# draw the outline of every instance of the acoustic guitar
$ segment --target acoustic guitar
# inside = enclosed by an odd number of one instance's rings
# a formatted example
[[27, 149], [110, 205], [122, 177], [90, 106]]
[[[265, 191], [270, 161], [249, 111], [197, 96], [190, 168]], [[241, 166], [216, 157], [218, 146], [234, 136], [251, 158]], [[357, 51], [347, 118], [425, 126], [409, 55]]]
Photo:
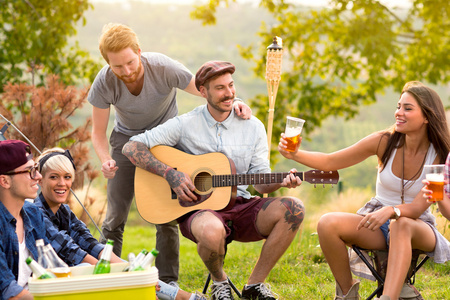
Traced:
[[[220, 210], [234, 205], [238, 185], [251, 185], [277, 183], [281, 183], [289, 173], [235, 174], [234, 162], [222, 153], [217, 152], [198, 155], [192, 155], [168, 146], [155, 146], [150, 150], [157, 159], [179, 171], [188, 173], [195, 187], [194, 193], [197, 197], [197, 201], [189, 202], [179, 200], [167, 181], [162, 177], [137, 167], [135, 175], [135, 194], [137, 209], [143, 219], [154, 224], [163, 224], [174, 220], [192, 211], [204, 209]], [[311, 170], [306, 172], [297, 172], [296, 174], [301, 180], [314, 184], [336, 184], [339, 179], [338, 171], [329, 171]]]

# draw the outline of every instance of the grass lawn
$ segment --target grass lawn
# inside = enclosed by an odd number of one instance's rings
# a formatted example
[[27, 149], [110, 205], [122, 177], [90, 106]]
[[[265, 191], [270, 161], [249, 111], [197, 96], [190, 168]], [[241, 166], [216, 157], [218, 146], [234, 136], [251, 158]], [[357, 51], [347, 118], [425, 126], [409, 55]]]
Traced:
[[[279, 299], [333, 299], [335, 286], [334, 280], [332, 275], [318, 245], [317, 235], [301, 230], [285, 254], [280, 260], [270, 274], [267, 281], [275, 292], [279, 295]], [[241, 290], [249, 276], [254, 265], [258, 258], [263, 242], [247, 243], [232, 242], [229, 246], [225, 264], [225, 270], [236, 286]], [[180, 276], [179, 281], [181, 288], [190, 291], [195, 290], [202, 291], [208, 272], [197, 254], [195, 244], [181, 236], [180, 259]], [[425, 299], [450, 299], [450, 286], [447, 281], [450, 270], [450, 264], [438, 265], [429, 260], [416, 277], [416, 287], [422, 294]], [[156, 230], [152, 225], [134, 225], [126, 228], [125, 232], [123, 253], [124, 259], [129, 252], [137, 253], [144, 248], [149, 250], [154, 247]], [[367, 297], [376, 287], [376, 283], [368, 280], [362, 280], [360, 294]]]
[[[333, 299], [335, 287], [334, 279], [320, 249], [315, 229], [318, 218], [327, 211], [356, 211], [371, 195], [371, 191], [349, 190], [339, 195], [336, 194], [336, 190], [323, 191], [319, 190], [303, 192], [297, 196], [303, 200], [307, 209], [307, 216], [296, 237], [286, 252], [269, 275], [266, 281], [279, 296], [279, 299]], [[252, 243], [245, 243], [233, 242], [229, 245], [225, 263], [225, 271], [237, 287], [241, 290], [258, 258], [263, 241]], [[196, 290], [201, 291], [208, 274], [206, 268], [198, 256], [195, 244], [180, 235], [180, 266], [179, 283], [182, 288], [188, 291]], [[422, 294], [425, 299], [450, 299], [450, 286], [449, 282], [450, 264], [436, 264], [430, 259], [416, 276], [416, 287]], [[125, 230], [122, 257], [126, 259], [129, 252], [139, 253], [143, 248], [150, 250], [155, 246], [155, 228], [141, 219], [134, 209], [130, 214], [128, 223]], [[367, 297], [376, 287], [376, 283], [368, 280], [362, 280], [360, 291], [361, 297]], [[446, 221], [445, 226], [449, 227]], [[308, 201], [304, 199], [314, 199]]]

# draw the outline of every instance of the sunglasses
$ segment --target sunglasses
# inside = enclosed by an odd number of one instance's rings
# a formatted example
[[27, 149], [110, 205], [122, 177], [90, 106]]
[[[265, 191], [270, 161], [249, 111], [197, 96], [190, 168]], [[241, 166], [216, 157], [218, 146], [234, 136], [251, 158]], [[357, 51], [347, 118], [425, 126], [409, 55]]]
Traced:
[[6, 175], [14, 175], [26, 173], [29, 173], [31, 179], [35, 179], [36, 178], [39, 166], [39, 163], [37, 163], [29, 169], [24, 170], [20, 171], [15, 171], [7, 172]]

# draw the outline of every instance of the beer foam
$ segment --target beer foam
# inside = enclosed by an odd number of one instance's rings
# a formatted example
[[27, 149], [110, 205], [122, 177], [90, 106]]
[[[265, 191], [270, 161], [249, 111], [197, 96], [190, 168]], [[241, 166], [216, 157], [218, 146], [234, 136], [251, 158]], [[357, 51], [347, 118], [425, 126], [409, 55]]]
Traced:
[[292, 137], [300, 135], [302, 130], [302, 127], [296, 127], [294, 128], [286, 128], [286, 129], [285, 133], [286, 137]]
[[426, 179], [431, 182], [443, 182], [444, 180], [444, 175], [442, 174], [430, 173], [432, 174], [426, 174]]

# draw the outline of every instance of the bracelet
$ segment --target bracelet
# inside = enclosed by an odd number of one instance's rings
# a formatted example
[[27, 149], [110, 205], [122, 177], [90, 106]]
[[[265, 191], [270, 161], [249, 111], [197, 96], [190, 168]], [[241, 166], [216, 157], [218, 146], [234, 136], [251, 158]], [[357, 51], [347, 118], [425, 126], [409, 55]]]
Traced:
[[167, 174], [170, 170], [174, 170], [172, 169], [174, 168], [170, 167], [166, 169], [163, 176], [165, 179]]

